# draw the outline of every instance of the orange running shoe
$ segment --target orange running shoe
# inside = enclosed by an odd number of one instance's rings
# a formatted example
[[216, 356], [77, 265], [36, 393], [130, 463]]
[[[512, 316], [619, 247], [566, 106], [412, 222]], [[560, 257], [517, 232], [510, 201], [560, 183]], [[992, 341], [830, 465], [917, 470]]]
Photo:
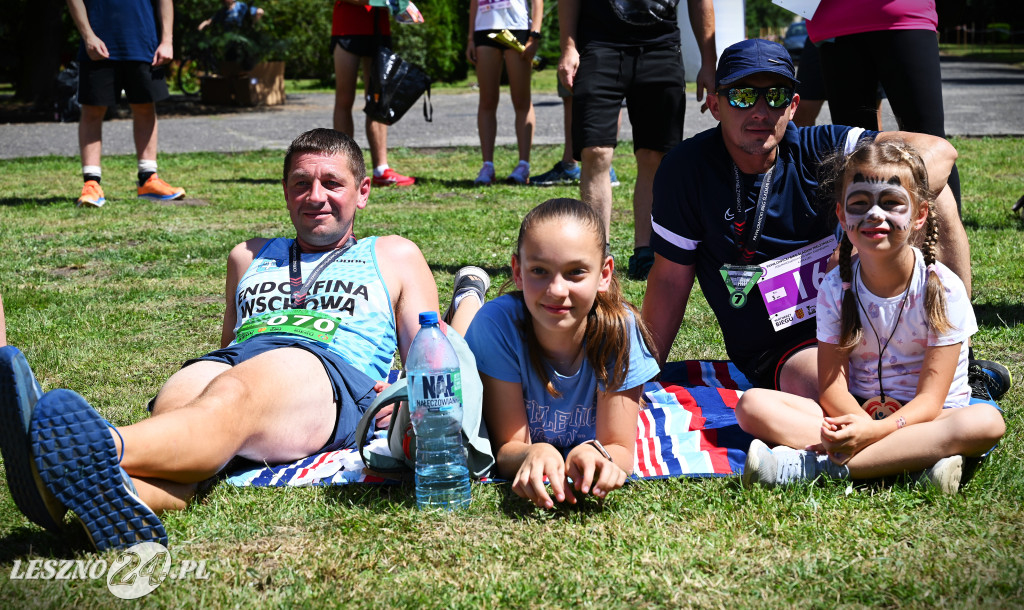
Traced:
[[160, 201], [173, 200], [183, 198], [185, 194], [184, 188], [173, 187], [158, 177], [157, 174], [152, 174], [149, 178], [142, 186], [138, 187], [138, 198]]
[[409, 186], [415, 184], [415, 178], [401, 175], [391, 168], [387, 168], [380, 176], [373, 176], [372, 183], [375, 186]]
[[104, 193], [99, 183], [94, 180], [89, 180], [84, 183], [80, 196], [75, 203], [77, 207], [85, 206], [90, 207], [102, 207], [105, 203]]

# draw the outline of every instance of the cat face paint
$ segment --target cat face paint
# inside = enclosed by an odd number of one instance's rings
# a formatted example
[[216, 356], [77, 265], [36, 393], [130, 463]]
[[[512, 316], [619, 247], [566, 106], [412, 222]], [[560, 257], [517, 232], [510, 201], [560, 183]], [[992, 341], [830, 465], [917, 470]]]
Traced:
[[844, 203], [847, 231], [853, 232], [864, 226], [872, 227], [887, 221], [892, 230], [906, 231], [911, 228], [912, 218], [912, 201], [909, 193], [901, 184], [899, 177], [893, 176], [886, 180], [857, 173], [846, 189]]

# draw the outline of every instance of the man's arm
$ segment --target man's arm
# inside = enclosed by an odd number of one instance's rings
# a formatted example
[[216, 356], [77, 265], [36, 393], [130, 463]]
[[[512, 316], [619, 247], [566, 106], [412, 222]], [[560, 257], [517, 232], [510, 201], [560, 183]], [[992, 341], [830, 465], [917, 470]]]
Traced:
[[89, 22], [87, 12], [84, 4], [84, 0], [67, 0], [67, 4], [72, 18], [82, 38], [86, 52], [89, 58], [95, 61], [109, 58], [109, 52], [104, 43], [94, 32]]
[[958, 155], [956, 149], [944, 138], [921, 133], [900, 131], [888, 131], [879, 133], [876, 137], [876, 141], [883, 141], [895, 139], [903, 140], [915, 148], [921, 156], [928, 171], [929, 188], [933, 197], [938, 197], [947, 183], [948, 178]]
[[559, 0], [558, 5], [558, 19], [559, 23], [561, 55], [558, 66], [558, 78], [567, 89], [572, 90], [576, 72], [579, 66], [579, 53], [576, 47], [576, 39], [581, 0]]
[[157, 66], [165, 64], [169, 62], [173, 59], [173, 0], [160, 0], [159, 4], [160, 38], [160, 42], [157, 48], [152, 61], [152, 66]]
[[418, 247], [408, 239], [393, 235], [378, 238], [376, 245], [376, 254], [381, 264], [380, 268], [391, 298], [396, 320], [400, 356], [404, 365], [412, 341], [420, 327], [418, 317], [421, 312], [439, 310], [436, 284], [432, 272]]
[[6, 332], [5, 319], [3, 305], [2, 296], [0, 296], [0, 347], [7, 345], [6, 336]]
[[[696, 77], [696, 100], [702, 101], [706, 91], [709, 95], [715, 90], [715, 75], [717, 59], [717, 52], [715, 36], [715, 21], [713, 0], [688, 0], [688, 11], [690, 23], [701, 54], [701, 67]], [[701, 105], [701, 113], [707, 109], [707, 103]]]
[[237, 322], [237, 313], [235, 300], [238, 283], [260, 250], [269, 240], [265, 238], [255, 238], [234, 246], [228, 257], [225, 290], [225, 311], [222, 329], [221, 348], [226, 347], [235, 339], [234, 329]]
[[664, 366], [684, 316], [686, 307], [695, 279], [695, 265], [681, 265], [656, 254], [654, 264], [649, 274], [641, 314], [652, 335], [657, 352], [659, 366]]

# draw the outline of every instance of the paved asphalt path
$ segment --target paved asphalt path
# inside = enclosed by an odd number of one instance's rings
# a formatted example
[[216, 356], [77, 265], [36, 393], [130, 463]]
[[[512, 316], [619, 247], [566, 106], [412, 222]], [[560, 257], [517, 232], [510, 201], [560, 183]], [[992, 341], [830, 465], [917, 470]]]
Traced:
[[[332, 124], [333, 94], [290, 94], [285, 105], [202, 116], [160, 118], [159, 148], [161, 153], [206, 151], [225, 152], [265, 149], [284, 149], [293, 138], [304, 130]], [[943, 92], [947, 134], [952, 135], [979, 136], [1024, 136], [1024, 70], [1001, 64], [962, 61], [944, 58], [942, 62]], [[422, 147], [479, 146], [476, 125], [477, 93], [469, 91], [433, 94], [433, 123], [424, 122], [421, 104], [417, 104], [400, 122], [389, 129], [389, 146]], [[0, 159], [50, 155], [78, 157], [77, 124], [31, 123], [0, 125]], [[537, 120], [534, 143], [559, 145], [562, 141], [562, 110], [559, 98], [551, 94], [535, 94], [533, 98]], [[130, 119], [109, 120], [104, 126], [104, 154], [134, 154]], [[691, 94], [687, 101], [685, 133], [687, 137], [717, 124], [709, 113], [700, 114], [698, 104]], [[513, 113], [507, 94], [503, 94], [498, 120], [498, 144], [515, 144]], [[631, 140], [631, 131], [627, 113], [623, 113], [620, 140]], [[895, 129], [896, 122], [886, 103], [883, 120], [886, 129]], [[827, 103], [818, 119], [818, 123], [829, 123]], [[357, 141], [365, 147], [365, 134], [357, 133]], [[548, 168], [535, 168], [538, 173]]]

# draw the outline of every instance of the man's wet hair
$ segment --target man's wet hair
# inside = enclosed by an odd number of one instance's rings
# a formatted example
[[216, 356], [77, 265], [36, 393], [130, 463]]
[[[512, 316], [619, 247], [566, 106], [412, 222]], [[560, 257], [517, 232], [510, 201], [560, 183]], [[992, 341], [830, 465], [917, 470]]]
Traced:
[[287, 181], [293, 158], [298, 155], [305, 154], [315, 154], [327, 156], [343, 156], [347, 159], [349, 168], [358, 184], [366, 177], [366, 169], [362, 151], [356, 142], [349, 136], [341, 132], [326, 128], [316, 128], [301, 134], [292, 141], [287, 150], [284, 161], [284, 180]]

